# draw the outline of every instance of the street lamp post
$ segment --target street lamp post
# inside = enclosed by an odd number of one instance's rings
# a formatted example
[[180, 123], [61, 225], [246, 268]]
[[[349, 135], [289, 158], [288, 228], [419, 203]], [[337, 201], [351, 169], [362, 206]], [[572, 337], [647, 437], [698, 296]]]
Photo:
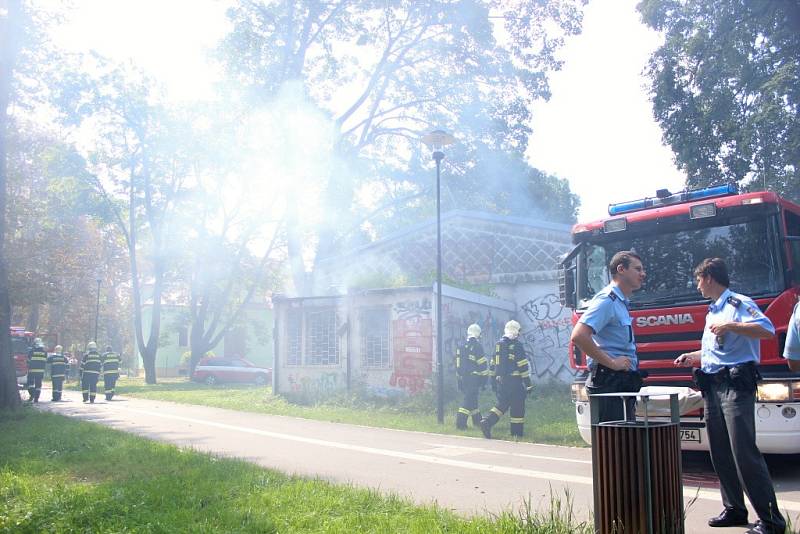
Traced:
[[97, 284], [96, 305], [95, 323], [94, 334], [94, 338], [95, 343], [97, 342], [98, 334], [99, 313], [100, 297], [100, 290], [102, 279], [98, 276], [96, 279]]
[[422, 137], [422, 141], [433, 151], [432, 156], [436, 164], [436, 225], [437, 229], [436, 258], [437, 263], [436, 272], [436, 312], [437, 342], [437, 419], [440, 424], [444, 424], [444, 377], [442, 321], [442, 268], [441, 245], [441, 199], [440, 176], [441, 162], [444, 158], [443, 147], [452, 144], [455, 140], [452, 136], [441, 130], [435, 130]]

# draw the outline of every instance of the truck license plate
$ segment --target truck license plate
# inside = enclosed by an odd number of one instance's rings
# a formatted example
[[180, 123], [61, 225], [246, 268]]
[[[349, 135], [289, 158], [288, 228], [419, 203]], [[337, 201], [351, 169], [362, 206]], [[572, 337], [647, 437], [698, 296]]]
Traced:
[[700, 443], [700, 433], [699, 429], [680, 429], [680, 437], [682, 442], [695, 442]]

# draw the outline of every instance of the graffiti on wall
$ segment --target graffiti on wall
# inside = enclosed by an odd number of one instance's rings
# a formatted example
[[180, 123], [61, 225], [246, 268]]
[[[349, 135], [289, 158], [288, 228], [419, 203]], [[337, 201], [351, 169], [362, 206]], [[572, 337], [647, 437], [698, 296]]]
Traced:
[[432, 330], [431, 307], [430, 299], [425, 298], [417, 301], [407, 301], [395, 303], [393, 310], [396, 318], [392, 321], [394, 368], [389, 380], [390, 386], [403, 389], [412, 394], [417, 393], [424, 389], [432, 374]]
[[403, 301], [395, 303], [393, 309], [395, 315], [397, 319], [409, 319], [430, 318], [432, 308], [430, 299], [426, 298], [413, 301]]
[[551, 293], [531, 299], [521, 306], [523, 329], [521, 335], [524, 340], [526, 349], [532, 360], [532, 373], [538, 378], [563, 378], [574, 375], [574, 371], [570, 368], [567, 355], [569, 339], [571, 334], [571, 318], [556, 295]]
[[446, 372], [454, 373], [454, 358], [457, 348], [465, 342], [467, 328], [472, 324], [478, 324], [481, 328], [481, 341], [486, 353], [491, 354], [494, 350], [494, 344], [501, 336], [506, 319], [497, 316], [491, 308], [483, 307], [476, 309], [464, 309], [449, 302], [443, 305], [443, 356]]
[[330, 372], [326, 373], [316, 373], [312, 374], [292, 373], [288, 375], [289, 391], [293, 393], [299, 393], [314, 397], [325, 397], [344, 386], [339, 382], [341, 376], [337, 373]]

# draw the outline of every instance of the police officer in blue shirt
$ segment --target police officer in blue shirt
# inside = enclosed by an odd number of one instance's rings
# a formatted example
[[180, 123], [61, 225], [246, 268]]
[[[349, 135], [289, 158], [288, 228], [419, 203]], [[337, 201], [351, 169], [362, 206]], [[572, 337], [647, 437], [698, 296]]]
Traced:
[[705, 402], [704, 414], [712, 462], [720, 481], [720, 488], [724, 509], [721, 514], [707, 521], [710, 527], [724, 527], [748, 524], [743, 492], [746, 492], [760, 520], [748, 532], [752, 534], [784, 534], [786, 523], [779, 510], [774, 490], [766, 464], [756, 444], [755, 425], [755, 397], [757, 382], [760, 377], [757, 368], [760, 357], [759, 340], [774, 337], [774, 326], [750, 298], [730, 291], [727, 266], [721, 258], [704, 259], [694, 271], [700, 293], [712, 301], [707, 314], [700, 350], [680, 355], [674, 363], [681, 366], [693, 366], [700, 362], [700, 369], [695, 371], [695, 381], [702, 392]]
[[[613, 256], [609, 264], [612, 282], [594, 296], [587, 309], [572, 331], [571, 341], [587, 355], [590, 374], [586, 384], [589, 394], [638, 391], [642, 382], [641, 376], [638, 372], [638, 363], [629, 307], [629, 299], [633, 292], [641, 288], [645, 277], [645, 271], [640, 257], [632, 251], [620, 251]], [[635, 399], [631, 398], [624, 402], [614, 398], [601, 398], [599, 404], [599, 422], [634, 419]]]
[[787, 334], [783, 356], [787, 361], [789, 368], [793, 371], [800, 372], [800, 301], [795, 306], [787, 327]]

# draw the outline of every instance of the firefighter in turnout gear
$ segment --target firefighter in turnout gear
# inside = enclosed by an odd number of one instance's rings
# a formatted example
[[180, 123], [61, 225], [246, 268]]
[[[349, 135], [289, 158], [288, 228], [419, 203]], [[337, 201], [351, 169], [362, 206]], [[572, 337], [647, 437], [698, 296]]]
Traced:
[[47, 353], [41, 338], [35, 338], [33, 346], [28, 350], [27, 361], [28, 370], [27, 377], [27, 388], [30, 396], [29, 400], [35, 403], [38, 403], [41, 391], [42, 383], [45, 372], [47, 360]]
[[465, 344], [457, 349], [455, 364], [459, 389], [465, 395], [457, 414], [456, 421], [457, 428], [463, 430], [467, 428], [467, 420], [471, 417], [474, 425], [479, 426], [482, 419], [478, 405], [479, 392], [486, 383], [488, 372], [488, 363], [482, 346], [479, 341], [481, 330], [480, 326], [472, 323], [467, 330], [468, 339]]
[[87, 351], [82, 360], [81, 365], [81, 382], [83, 402], [90, 402], [94, 404], [97, 390], [97, 384], [102, 364], [100, 355], [97, 350], [97, 345], [94, 341], [87, 344]]
[[496, 382], [498, 402], [481, 422], [481, 429], [486, 439], [491, 439], [491, 428], [496, 424], [506, 411], [510, 410], [510, 434], [515, 437], [522, 437], [524, 429], [525, 405], [526, 396], [533, 388], [530, 377], [530, 371], [529, 362], [522, 343], [518, 339], [521, 326], [517, 321], [512, 320], [506, 323], [503, 337], [497, 342], [495, 352], [491, 374]]
[[114, 352], [111, 346], [107, 345], [104, 353], [102, 356], [102, 365], [104, 389], [106, 400], [109, 401], [113, 398], [115, 384], [119, 376], [119, 371], [120, 359], [118, 354]]
[[57, 345], [54, 349], [54, 353], [48, 356], [47, 362], [50, 363], [52, 387], [52, 401], [56, 402], [60, 401], [62, 397], [63, 385], [66, 374], [66, 366], [67, 362], [63, 352], [63, 348], [61, 345]]

